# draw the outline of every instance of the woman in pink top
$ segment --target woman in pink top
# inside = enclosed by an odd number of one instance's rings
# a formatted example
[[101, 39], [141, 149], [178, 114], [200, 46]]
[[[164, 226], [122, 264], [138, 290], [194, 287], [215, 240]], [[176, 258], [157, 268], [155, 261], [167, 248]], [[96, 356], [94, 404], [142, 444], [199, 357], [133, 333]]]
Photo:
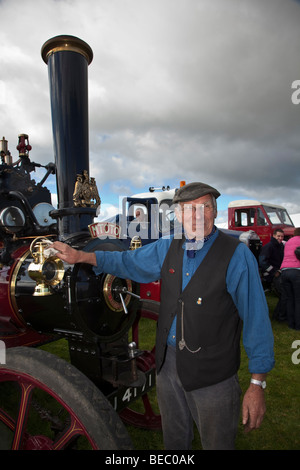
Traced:
[[295, 253], [296, 248], [300, 247], [300, 228], [296, 228], [294, 232], [294, 236], [287, 241], [284, 248], [284, 256], [281, 268], [282, 296], [282, 302], [286, 307], [288, 326], [293, 329], [300, 330], [300, 262]]

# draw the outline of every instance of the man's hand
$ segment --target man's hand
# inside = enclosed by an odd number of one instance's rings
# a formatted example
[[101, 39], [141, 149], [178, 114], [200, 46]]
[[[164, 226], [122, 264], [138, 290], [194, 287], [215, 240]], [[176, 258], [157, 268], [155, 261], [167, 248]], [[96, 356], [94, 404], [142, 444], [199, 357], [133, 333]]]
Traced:
[[[264, 393], [263, 389], [259, 386], [251, 383], [244, 396], [242, 408], [242, 420], [244, 427], [245, 433], [255, 429], [259, 428], [263, 420], [266, 410], [265, 400]], [[263, 380], [262, 378], [254, 377], [259, 380]]]
[[56, 256], [66, 262], [70, 264], [81, 263], [86, 263], [95, 266], [97, 265], [96, 261], [96, 257], [95, 253], [91, 253], [78, 250], [76, 250], [68, 245], [59, 241], [55, 241], [50, 247], [57, 250]]

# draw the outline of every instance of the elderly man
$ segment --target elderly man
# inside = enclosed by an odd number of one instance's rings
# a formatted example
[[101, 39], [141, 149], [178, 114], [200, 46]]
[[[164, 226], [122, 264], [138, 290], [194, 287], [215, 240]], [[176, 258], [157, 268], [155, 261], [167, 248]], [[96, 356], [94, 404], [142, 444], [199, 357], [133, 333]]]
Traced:
[[246, 431], [258, 428], [262, 422], [265, 411], [264, 391], [266, 374], [274, 367], [273, 338], [266, 301], [261, 284], [256, 260], [246, 245], [219, 231], [213, 223], [217, 214], [216, 200], [220, 194], [215, 188], [203, 183], [195, 182], [181, 188], [176, 192], [173, 202], [177, 204], [176, 214], [184, 229], [182, 236], [164, 238], [133, 251], [84, 253], [59, 242], [54, 242], [53, 247], [59, 250], [58, 257], [71, 263], [85, 262], [93, 265], [96, 272], [106, 272], [143, 283], [161, 279], [161, 302], [156, 342], [157, 394], [161, 414], [165, 448], [176, 450], [190, 449], [193, 437], [193, 420], [197, 424], [203, 449], [234, 449], [238, 424], [240, 405], [240, 389], [237, 376], [240, 360], [240, 335], [243, 324], [243, 343], [249, 359], [250, 385], [244, 396], [242, 408], [242, 419]]

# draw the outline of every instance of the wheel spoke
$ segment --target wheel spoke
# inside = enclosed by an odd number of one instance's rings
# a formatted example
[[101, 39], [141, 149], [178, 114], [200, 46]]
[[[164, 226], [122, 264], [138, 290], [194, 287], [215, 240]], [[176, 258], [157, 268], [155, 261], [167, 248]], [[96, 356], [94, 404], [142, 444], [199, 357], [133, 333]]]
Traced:
[[23, 382], [20, 383], [21, 395], [17, 419], [15, 425], [14, 436], [12, 444], [12, 450], [22, 449], [22, 442], [27, 423], [28, 413], [30, 406], [32, 393], [34, 389], [34, 385]]
[[53, 445], [53, 450], [61, 450], [67, 447], [71, 442], [73, 440], [77, 437], [81, 435], [85, 435], [85, 432], [83, 428], [80, 424], [78, 420], [73, 416], [71, 416], [71, 419], [70, 424], [59, 437], [59, 438]]
[[120, 414], [120, 416], [124, 422], [128, 424], [139, 428], [155, 430], [161, 430], [161, 416], [155, 413], [152, 407], [151, 403], [147, 394], [144, 394], [142, 398], [144, 408], [144, 412], [140, 412], [133, 410], [129, 408], [124, 409]]
[[4, 410], [0, 409], [0, 422], [2, 422], [6, 427], [12, 431], [14, 431], [15, 427], [15, 423], [14, 421]]

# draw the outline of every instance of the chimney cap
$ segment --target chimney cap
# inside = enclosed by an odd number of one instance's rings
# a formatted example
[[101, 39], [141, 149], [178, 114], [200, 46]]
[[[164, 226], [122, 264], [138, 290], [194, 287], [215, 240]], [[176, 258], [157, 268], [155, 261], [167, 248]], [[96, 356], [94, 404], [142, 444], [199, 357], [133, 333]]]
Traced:
[[84, 41], [77, 37], [68, 35], [61, 35], [52, 38], [45, 42], [41, 50], [41, 54], [44, 61], [47, 65], [49, 57], [54, 53], [61, 51], [71, 51], [76, 52], [81, 54], [87, 59], [88, 65], [92, 62], [93, 56], [93, 52], [90, 46]]

